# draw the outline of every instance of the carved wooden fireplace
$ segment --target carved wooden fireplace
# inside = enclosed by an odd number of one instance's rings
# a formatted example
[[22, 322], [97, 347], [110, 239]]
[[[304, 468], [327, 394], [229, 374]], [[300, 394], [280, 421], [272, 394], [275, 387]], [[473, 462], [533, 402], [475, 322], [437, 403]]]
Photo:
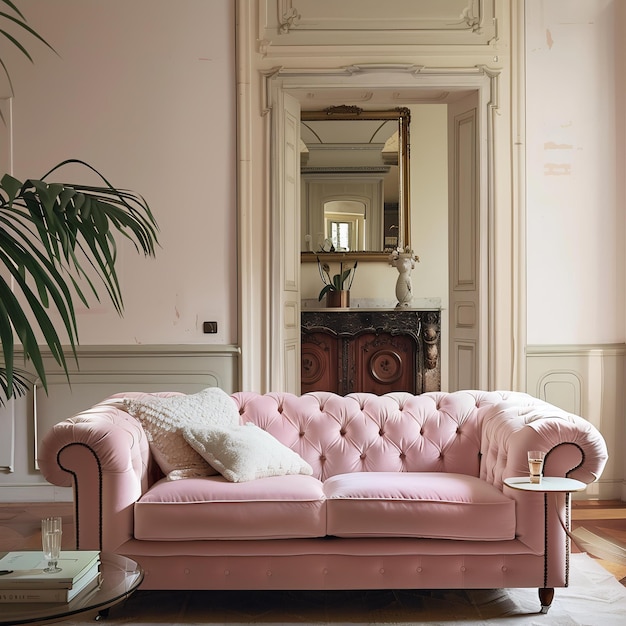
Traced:
[[440, 339], [440, 310], [392, 309], [366, 309], [336, 310], [321, 310], [303, 311], [301, 317], [301, 351], [302, 355], [301, 376], [301, 392], [318, 391], [330, 391], [343, 395], [353, 392], [370, 392], [380, 394], [395, 391], [415, 393], [441, 390]]

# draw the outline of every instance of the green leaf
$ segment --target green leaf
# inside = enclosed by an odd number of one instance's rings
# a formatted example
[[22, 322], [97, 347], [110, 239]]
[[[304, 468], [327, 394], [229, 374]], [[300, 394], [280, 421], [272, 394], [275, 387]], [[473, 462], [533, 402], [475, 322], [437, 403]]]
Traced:
[[15, 4], [10, 0], [1, 0], [2, 2], [8, 6], [16, 13], [17, 13], [20, 18], [25, 19], [24, 16]]
[[[39, 330], [56, 361], [68, 372], [61, 340], [49, 314], [50, 309], [57, 311], [75, 357], [78, 338], [73, 302], [76, 296], [86, 307], [90, 304], [80, 285], [85, 283], [98, 301], [102, 285], [119, 314], [123, 312], [123, 301], [117, 271], [117, 236], [125, 237], [147, 256], [153, 256], [158, 243], [156, 222], [145, 199], [131, 191], [116, 189], [92, 167], [82, 161], [68, 160], [58, 165], [40, 179], [29, 179], [24, 184], [9, 175], [0, 178], [0, 261], [14, 278], [14, 288], [9, 288], [5, 282], [1, 291], [3, 310], [0, 317], [2, 328], [0, 336], [5, 364], [0, 370], [0, 386], [8, 398], [14, 391], [15, 378], [13, 332], [22, 342], [25, 358], [31, 361], [45, 388], [46, 380], [35, 328]], [[44, 181], [46, 177], [68, 163], [81, 165], [100, 176], [104, 186], [81, 185]], [[15, 296], [14, 290], [22, 293], [20, 299]]]
[[[28, 25], [23, 15], [15, 6], [15, 5], [7, 0], [3, 0], [1, 1], [10, 6], [18, 14], [18, 18], [4, 12], [0, 12], [0, 16], [11, 21], [22, 29], [26, 31], [31, 35], [44, 44], [51, 50], [54, 52], [54, 48], [41, 36], [33, 29]], [[32, 61], [32, 59], [30, 55], [21, 44], [16, 44], [21, 51]], [[10, 38], [14, 44], [16, 42], [11, 38]]]
[[0, 182], [0, 188], [7, 193], [8, 197], [8, 204], [12, 203], [20, 191], [22, 187], [22, 183], [18, 180], [9, 174], [5, 174], [2, 178]]
[[321, 291], [320, 292], [318, 299], [318, 301], [321, 301], [326, 294], [331, 291], [333, 291], [336, 289], [331, 285], [325, 285]]

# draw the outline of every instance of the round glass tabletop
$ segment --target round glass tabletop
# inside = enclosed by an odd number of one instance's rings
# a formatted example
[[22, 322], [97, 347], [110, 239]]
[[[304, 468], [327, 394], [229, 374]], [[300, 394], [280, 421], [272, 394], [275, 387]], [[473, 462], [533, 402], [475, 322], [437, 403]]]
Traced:
[[65, 618], [80, 613], [91, 611], [104, 611], [126, 598], [138, 588], [142, 581], [144, 574], [142, 569], [135, 561], [120, 555], [102, 552], [100, 556], [101, 560], [100, 570], [101, 574], [101, 583], [99, 587], [66, 603], [10, 603], [4, 602], [0, 603], [0, 626], [4, 626], [35, 623]]

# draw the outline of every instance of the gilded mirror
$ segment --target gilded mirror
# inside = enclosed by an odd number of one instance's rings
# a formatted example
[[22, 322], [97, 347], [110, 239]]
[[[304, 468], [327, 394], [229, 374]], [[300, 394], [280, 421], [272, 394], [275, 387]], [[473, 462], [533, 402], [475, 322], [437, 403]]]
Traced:
[[351, 258], [362, 260], [378, 260], [386, 258], [385, 250], [410, 245], [409, 190], [409, 137], [410, 111], [406, 108], [383, 110], [364, 110], [358, 107], [341, 105], [320, 111], [301, 111], [301, 222], [302, 226], [301, 247], [303, 261], [315, 261], [320, 252], [340, 252]]

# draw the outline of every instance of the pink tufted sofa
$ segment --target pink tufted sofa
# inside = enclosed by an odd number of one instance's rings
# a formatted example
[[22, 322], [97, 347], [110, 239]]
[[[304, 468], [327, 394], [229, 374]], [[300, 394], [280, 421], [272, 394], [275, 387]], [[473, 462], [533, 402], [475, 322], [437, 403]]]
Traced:
[[523, 393], [463, 391], [442, 393], [337, 396], [323, 391], [297, 396], [284, 393], [234, 393], [242, 423], [253, 422], [301, 455], [313, 468], [313, 475], [278, 476], [233, 484], [218, 476], [169, 481], [158, 473], [140, 423], [120, 408], [119, 398], [142, 394], [120, 394], [56, 425], [43, 439], [38, 460], [45, 478], [54, 484], [74, 487], [77, 548], [106, 550], [130, 556], [145, 568], [144, 589], [272, 589], [477, 588], [537, 587], [544, 612], [551, 602], [554, 588], [568, 585], [569, 541], [564, 529], [569, 520], [569, 501], [565, 495], [516, 491], [503, 484], [504, 478], [527, 475], [527, 449], [546, 450], [545, 475], [571, 477], [589, 484], [599, 478], [608, 456], [603, 438], [589, 422]]

